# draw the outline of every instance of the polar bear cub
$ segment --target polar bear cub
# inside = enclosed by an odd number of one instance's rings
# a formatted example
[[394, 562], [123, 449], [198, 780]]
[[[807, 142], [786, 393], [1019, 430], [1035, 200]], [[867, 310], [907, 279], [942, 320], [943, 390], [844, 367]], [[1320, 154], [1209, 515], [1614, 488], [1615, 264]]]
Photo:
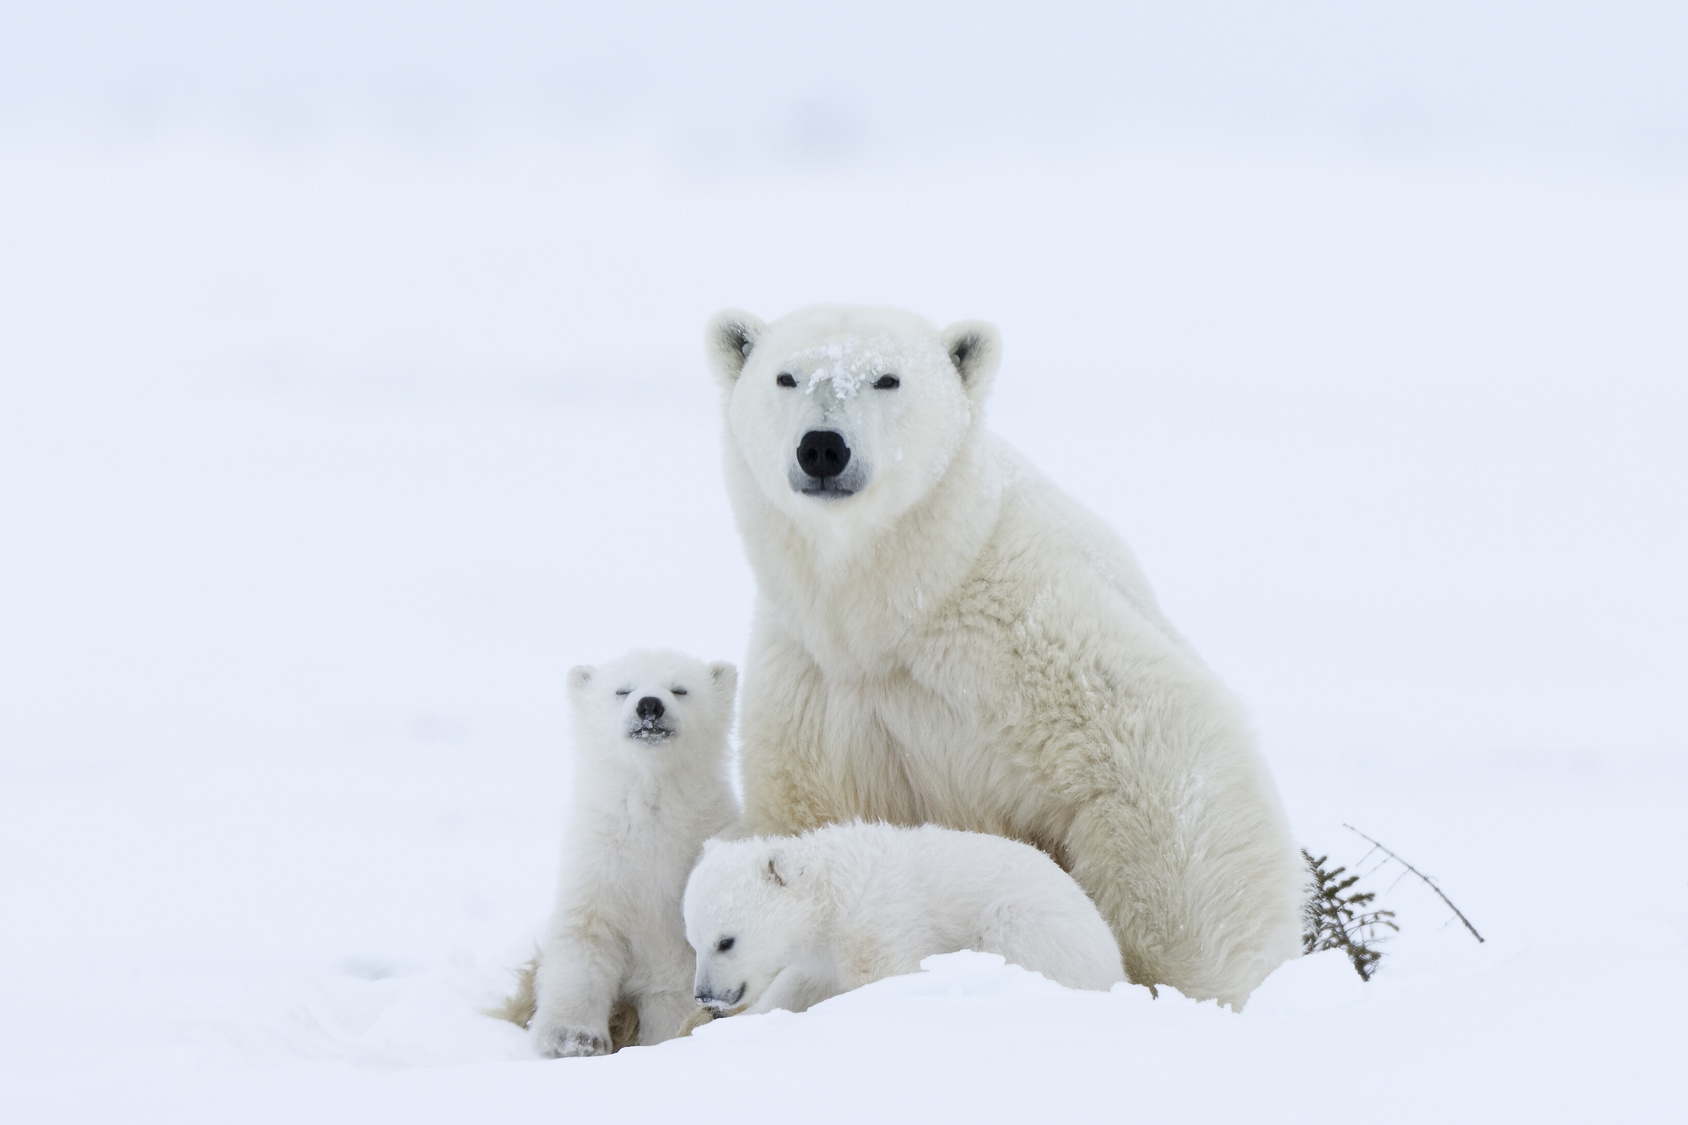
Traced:
[[737, 819], [737, 807], [726, 774], [726, 738], [732, 719], [737, 672], [729, 662], [707, 664], [670, 651], [636, 652], [601, 668], [577, 667], [568, 674], [575, 729], [576, 775], [555, 912], [537, 958], [535, 1012], [530, 1025], [536, 1050], [543, 1056], [603, 1055], [620, 1046], [626, 1031], [611, 1038], [612, 1011], [621, 1020], [630, 1006], [637, 1019], [636, 1043], [649, 1044], [678, 1036], [697, 1008], [693, 999], [694, 955], [685, 938], [680, 904], [686, 881], [704, 842]]
[[684, 912], [687, 938], [697, 951], [696, 1000], [716, 1014], [805, 1009], [821, 1000], [889, 976], [914, 972], [926, 956], [966, 949], [994, 953], [1069, 987], [1102, 990], [1126, 979], [1118, 947], [1099, 911], [1074, 880], [1038, 849], [1005, 838], [932, 826], [908, 827], [856, 822], [820, 827], [801, 836], [709, 841], [685, 889]]

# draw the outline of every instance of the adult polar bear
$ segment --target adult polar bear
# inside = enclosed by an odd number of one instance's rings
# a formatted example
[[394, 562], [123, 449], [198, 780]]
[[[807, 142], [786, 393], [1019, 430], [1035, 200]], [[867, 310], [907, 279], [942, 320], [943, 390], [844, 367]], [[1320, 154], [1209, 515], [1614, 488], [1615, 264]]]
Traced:
[[994, 326], [969, 321], [938, 331], [913, 314], [887, 309], [826, 305], [767, 324], [736, 309], [717, 313], [707, 329], [707, 347], [724, 394], [726, 482], [759, 592], [740, 710], [746, 830], [781, 835], [855, 818], [995, 833], [1038, 845], [1068, 870], [1096, 903], [1117, 937], [1130, 978], [1239, 1008], [1272, 968], [1298, 953], [1303, 871], [1272, 782], [1237, 704], [1165, 619], [1127, 547], [984, 428], [980, 417], [1001, 350]]

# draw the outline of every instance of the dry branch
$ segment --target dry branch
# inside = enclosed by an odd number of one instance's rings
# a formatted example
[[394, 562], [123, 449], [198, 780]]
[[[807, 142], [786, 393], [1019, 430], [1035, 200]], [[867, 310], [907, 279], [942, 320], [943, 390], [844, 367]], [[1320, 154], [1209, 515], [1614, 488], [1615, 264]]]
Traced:
[[1402, 865], [1405, 869], [1418, 877], [1438, 895], [1480, 943], [1486, 941], [1475, 927], [1430, 877], [1426, 875], [1384, 845], [1351, 825], [1344, 823], [1344, 827], [1358, 835], [1379, 850]]

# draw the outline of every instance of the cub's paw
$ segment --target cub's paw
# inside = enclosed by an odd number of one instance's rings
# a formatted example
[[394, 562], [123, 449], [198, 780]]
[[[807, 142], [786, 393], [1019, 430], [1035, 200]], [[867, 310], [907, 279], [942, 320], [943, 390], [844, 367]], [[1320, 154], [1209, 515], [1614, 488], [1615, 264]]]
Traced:
[[534, 1042], [536, 1050], [541, 1056], [555, 1058], [605, 1055], [611, 1053], [611, 1043], [607, 1035], [598, 1033], [588, 1029], [564, 1024], [535, 1027]]
[[[680, 1037], [688, 1036], [699, 1027], [720, 1017], [711, 1009], [700, 1006], [687, 1018], [679, 1033]], [[722, 1013], [723, 1017], [728, 1013]]]

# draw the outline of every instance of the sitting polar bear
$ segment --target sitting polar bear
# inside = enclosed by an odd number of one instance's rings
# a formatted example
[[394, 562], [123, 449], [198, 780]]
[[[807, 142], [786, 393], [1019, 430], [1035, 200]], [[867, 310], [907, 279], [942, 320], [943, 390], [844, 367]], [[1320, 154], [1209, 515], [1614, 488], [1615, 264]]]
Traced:
[[[726, 745], [738, 675], [732, 664], [705, 664], [672, 652], [639, 652], [601, 668], [577, 667], [568, 674], [575, 725], [576, 774], [556, 909], [538, 956], [530, 1027], [537, 1052], [550, 1057], [604, 1054], [628, 1042], [652, 1044], [680, 1035], [697, 1009], [693, 997], [694, 956], [684, 937], [681, 895], [704, 841], [733, 823], [738, 811], [726, 774]], [[506, 1004], [506, 1017], [523, 1023], [525, 998], [519, 994]]]
[[858, 822], [820, 828], [799, 836], [709, 842], [686, 887], [683, 907], [687, 938], [697, 952], [696, 1000], [716, 1014], [786, 1010], [799, 1012], [822, 1000], [886, 977], [914, 972], [926, 956], [966, 949], [994, 953], [1069, 987], [1104, 990], [1125, 979], [1116, 942], [1094, 905], [1068, 875], [1037, 849], [1003, 838], [930, 826], [908, 828]]
[[938, 332], [913, 314], [874, 308], [820, 306], [768, 324], [743, 311], [717, 313], [707, 331], [708, 349], [724, 395], [726, 484], [759, 591], [741, 706], [741, 765], [748, 832], [783, 835], [853, 818], [913, 825], [927, 822], [1021, 839], [1046, 851], [1087, 891], [1111, 926], [1131, 979], [1240, 1007], [1273, 967], [1298, 953], [1303, 874], [1278, 797], [1239, 706], [1163, 616], [1132, 555], [1113, 533], [982, 428], [982, 409], [999, 357], [998, 333], [986, 323], [966, 321]]

